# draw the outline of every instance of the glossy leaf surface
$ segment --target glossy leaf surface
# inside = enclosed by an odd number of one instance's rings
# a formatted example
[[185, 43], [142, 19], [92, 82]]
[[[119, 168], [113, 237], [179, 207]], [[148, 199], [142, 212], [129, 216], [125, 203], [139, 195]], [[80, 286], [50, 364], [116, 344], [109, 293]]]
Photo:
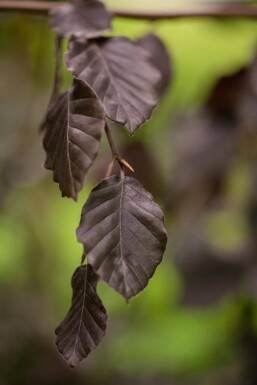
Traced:
[[143, 124], [151, 117], [151, 113], [158, 103], [158, 86], [160, 79], [160, 73], [150, 62], [150, 54], [136, 44], [125, 38], [117, 37], [113, 38], [103, 38], [96, 40], [83, 43], [76, 41], [71, 42], [68, 53], [66, 55], [66, 61], [68, 68], [75, 76], [89, 84], [102, 101], [104, 105], [107, 116], [114, 121], [124, 126], [128, 130], [131, 135]]
[[85, 266], [80, 266], [75, 272], [72, 279], [73, 297], [71, 307], [67, 315], [61, 324], [56, 329], [57, 340], [56, 342], [58, 350], [67, 361], [70, 366], [74, 367], [92, 351], [101, 341], [105, 334], [107, 318], [106, 312], [100, 299], [97, 294], [96, 289], [98, 278], [92, 269], [90, 265]]
[[97, 98], [93, 91], [85, 84], [75, 78], [72, 89], [55, 100], [48, 112], [46, 120], [46, 129], [43, 143], [47, 154], [45, 165], [47, 169], [53, 170], [54, 174], [54, 181], [58, 182], [63, 196], [71, 197], [77, 200], [77, 196], [83, 185], [85, 175], [92, 164], [98, 152], [101, 136], [105, 125], [104, 116], [104, 112], [101, 103]]
[[101, 2], [97, 0], [77, 0], [50, 12], [50, 27], [59, 35], [68, 38], [72, 37], [89, 39], [101, 36], [102, 34], [111, 30], [110, 22], [112, 17]]
[[91, 193], [83, 209], [80, 225], [77, 231], [78, 240], [82, 243], [89, 262], [96, 273], [112, 287], [127, 299], [136, 295], [147, 286], [149, 280], [153, 275], [157, 266], [161, 262], [166, 246], [167, 238], [161, 209], [153, 200], [152, 195], [145, 190], [135, 178], [113, 176], [102, 181]]

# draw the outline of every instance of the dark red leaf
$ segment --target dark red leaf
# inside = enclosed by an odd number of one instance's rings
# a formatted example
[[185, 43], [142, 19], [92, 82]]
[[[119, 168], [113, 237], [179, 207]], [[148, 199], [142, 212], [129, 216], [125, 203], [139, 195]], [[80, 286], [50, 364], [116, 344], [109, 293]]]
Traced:
[[102, 38], [94, 41], [82, 42], [75, 41], [71, 42], [68, 53], [66, 55], [66, 61], [68, 68], [75, 76], [89, 84], [103, 103], [107, 116], [114, 121], [126, 127], [131, 135], [135, 133], [136, 129], [146, 122], [149, 119], [154, 108], [158, 103], [158, 87], [160, 79], [160, 73], [150, 62], [150, 54], [136, 44], [125, 38], [117, 37], [113, 38]]
[[43, 143], [47, 154], [45, 165], [47, 169], [53, 170], [54, 174], [54, 181], [58, 182], [63, 196], [71, 197], [76, 200], [78, 193], [82, 187], [86, 173], [92, 164], [98, 152], [102, 133], [105, 125], [104, 112], [102, 105], [92, 90], [85, 84], [79, 80], [75, 79], [73, 86], [70, 91], [62, 95], [55, 100], [49, 110], [46, 120], [46, 130]]
[[95, 0], [77, 0], [50, 12], [50, 27], [59, 35], [68, 38], [72, 37], [89, 39], [101, 36], [102, 34], [111, 30], [110, 24], [112, 16], [106, 9], [102, 2]]
[[88, 200], [83, 209], [80, 225], [77, 231], [78, 242], [82, 243], [89, 262], [96, 273], [112, 287], [127, 299], [136, 295], [147, 286], [149, 280], [153, 275], [157, 266], [161, 262], [166, 246], [167, 238], [163, 220], [163, 214], [160, 208], [153, 200], [152, 195], [145, 190], [138, 181], [131, 177], [113, 176], [102, 181], [91, 193]]
[[107, 318], [106, 310], [97, 294], [96, 289], [98, 278], [89, 265], [86, 266], [80, 266], [75, 272], [72, 279], [73, 297], [71, 307], [67, 315], [60, 325], [57, 327], [56, 332], [57, 337], [56, 344], [59, 351], [72, 368], [75, 366], [91, 352], [101, 341], [105, 334]]

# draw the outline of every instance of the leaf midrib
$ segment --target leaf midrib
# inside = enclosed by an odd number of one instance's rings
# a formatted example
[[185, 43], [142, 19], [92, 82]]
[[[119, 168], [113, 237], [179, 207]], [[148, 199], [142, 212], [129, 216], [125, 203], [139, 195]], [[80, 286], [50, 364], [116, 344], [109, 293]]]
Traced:
[[70, 97], [71, 95], [70, 90], [67, 94], [67, 119], [66, 138], [66, 142], [67, 150], [68, 162], [69, 174], [71, 181], [71, 185], [72, 189], [71, 194], [74, 200], [75, 198], [76, 200], [76, 195], [74, 183], [74, 179], [71, 166], [71, 161], [70, 157], [69, 144], [70, 139], [69, 135], [70, 119]]
[[[103, 49], [101, 49], [99, 45], [96, 42], [95, 45], [97, 47], [98, 55], [103, 64], [111, 80], [111, 82], [113, 86], [114, 87], [119, 99], [118, 102], [119, 103], [118, 105], [117, 112], [119, 108], [121, 105], [122, 107], [121, 101], [123, 98], [120, 93], [116, 85], [116, 83], [115, 79], [107, 62], [104, 56]], [[129, 115], [124, 107], [123, 106], [123, 110], [126, 112], [130, 125], [129, 130], [131, 130], [131, 120]], [[112, 121], [112, 119], [106, 110], [107, 117], [108, 116]]]
[[78, 342], [81, 329], [83, 317], [85, 305], [86, 292], [87, 282], [87, 273], [88, 271], [87, 266], [85, 270], [84, 283], [83, 294], [82, 299], [82, 303], [80, 319], [78, 329], [77, 335], [73, 350], [72, 355], [76, 355], [77, 358], [76, 350]]
[[119, 219], [120, 224], [119, 222], [120, 228], [119, 226], [120, 242], [120, 252], [122, 264], [124, 281], [125, 294], [126, 298], [128, 298], [128, 294], [126, 276], [124, 269], [124, 263], [123, 248], [122, 244], [123, 240], [122, 239], [122, 235], [123, 211], [124, 194], [125, 188], [125, 176], [121, 176], [121, 188], [120, 199], [120, 203], [119, 210], [120, 208]]

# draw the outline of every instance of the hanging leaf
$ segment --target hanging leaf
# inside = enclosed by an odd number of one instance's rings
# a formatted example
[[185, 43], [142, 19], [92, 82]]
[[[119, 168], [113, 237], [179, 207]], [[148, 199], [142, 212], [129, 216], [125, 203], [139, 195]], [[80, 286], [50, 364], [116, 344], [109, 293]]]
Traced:
[[73, 295], [71, 307], [67, 315], [55, 331], [57, 336], [56, 344], [59, 351], [72, 368], [75, 366], [91, 352], [101, 341], [105, 334], [107, 319], [106, 311], [100, 299], [97, 294], [96, 289], [98, 278], [89, 265], [87, 266], [80, 266], [74, 273], [72, 280]]
[[151, 116], [152, 111], [158, 102], [157, 92], [160, 79], [160, 73], [150, 62], [150, 56], [148, 52], [126, 38], [114, 37], [116, 38], [103, 38], [96, 40], [83, 43], [76, 41], [71, 42], [68, 53], [66, 55], [66, 61], [68, 68], [75, 76], [84, 81], [92, 87], [97, 95], [103, 101], [107, 116], [114, 121], [126, 127], [131, 135], [135, 133], [136, 129], [146, 122]]
[[102, 2], [95, 0], [77, 0], [59, 8], [51, 11], [49, 20], [51, 28], [59, 35], [68, 38], [68, 39], [72, 37], [89, 39], [101, 36], [102, 34], [111, 30], [110, 24], [112, 16], [106, 9]]
[[166, 246], [167, 239], [163, 219], [163, 214], [160, 208], [153, 200], [153, 196], [143, 188], [138, 181], [131, 177], [113, 176], [102, 181], [91, 193], [88, 200], [83, 209], [80, 225], [77, 231], [78, 242], [82, 243], [89, 262], [96, 273], [112, 287], [127, 299], [136, 295], [147, 286], [149, 280], [153, 275], [157, 266], [161, 262]]
[[92, 90], [84, 83], [74, 78], [73, 88], [56, 99], [49, 110], [46, 120], [46, 130], [43, 143], [47, 154], [45, 165], [46, 168], [54, 171], [54, 181], [58, 183], [63, 196], [71, 197], [76, 200], [78, 193], [82, 188], [85, 176], [88, 170], [92, 164], [99, 150], [100, 139], [105, 125], [103, 108], [100, 102]]
[[138, 39], [137, 43], [149, 52], [151, 56], [151, 63], [159, 70], [161, 74], [161, 78], [158, 85], [158, 92], [160, 96], [164, 94], [170, 83], [172, 77], [171, 60], [168, 52], [164, 44], [159, 37], [152, 33], [150, 33], [145, 35]]

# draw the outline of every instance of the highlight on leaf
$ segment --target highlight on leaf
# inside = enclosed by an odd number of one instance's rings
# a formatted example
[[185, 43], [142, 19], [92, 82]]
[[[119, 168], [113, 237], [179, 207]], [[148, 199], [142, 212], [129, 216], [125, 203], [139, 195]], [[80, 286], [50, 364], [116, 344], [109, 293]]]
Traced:
[[96, 290], [98, 279], [97, 275], [93, 271], [90, 265], [80, 266], [75, 272], [72, 278], [73, 297], [71, 307], [67, 315], [55, 331], [57, 336], [56, 344], [58, 349], [61, 354], [71, 367], [75, 366], [87, 356], [101, 341], [105, 334], [107, 319], [106, 311], [100, 299], [97, 294]]
[[89, 86], [77, 79], [74, 79], [72, 87], [70, 91], [63, 94], [54, 100], [47, 114], [45, 126], [46, 128], [43, 142], [47, 155], [45, 165], [46, 169], [53, 170], [54, 177], [54, 181], [58, 183], [63, 196], [70, 197], [76, 200], [78, 194], [82, 187], [86, 173], [92, 164], [99, 151], [100, 141], [104, 128], [105, 123], [104, 116], [104, 111], [101, 103]]
[[52, 29], [59, 35], [69, 39], [73, 37], [78, 38], [90, 39], [101, 36], [103, 34], [111, 31], [111, 23], [112, 15], [107, 10], [102, 2], [97, 0], [74, 0], [74, 1], [58, 9], [52, 10], [49, 15], [49, 22]]
[[126, 38], [120, 37], [115, 37], [111, 38], [102, 38], [85, 42], [71, 41], [69, 46], [69, 50], [66, 55], [66, 63], [69, 70], [77, 77], [92, 87], [98, 97], [102, 100], [106, 113], [109, 118], [125, 127], [131, 135], [143, 124], [150, 119], [153, 110], [157, 105], [159, 100], [158, 93], [158, 88], [161, 77], [160, 71], [151, 64], [151, 58], [149, 53], [138, 45]]
[[80, 225], [77, 231], [78, 241], [83, 244], [88, 261], [97, 275], [104, 280], [113, 288], [127, 299], [136, 295], [145, 288], [162, 259], [166, 247], [167, 237], [164, 222], [163, 214], [159, 206], [155, 203], [151, 194], [145, 190], [137, 180], [131, 177], [119, 176], [113, 176], [102, 181], [91, 193], [83, 209]]

